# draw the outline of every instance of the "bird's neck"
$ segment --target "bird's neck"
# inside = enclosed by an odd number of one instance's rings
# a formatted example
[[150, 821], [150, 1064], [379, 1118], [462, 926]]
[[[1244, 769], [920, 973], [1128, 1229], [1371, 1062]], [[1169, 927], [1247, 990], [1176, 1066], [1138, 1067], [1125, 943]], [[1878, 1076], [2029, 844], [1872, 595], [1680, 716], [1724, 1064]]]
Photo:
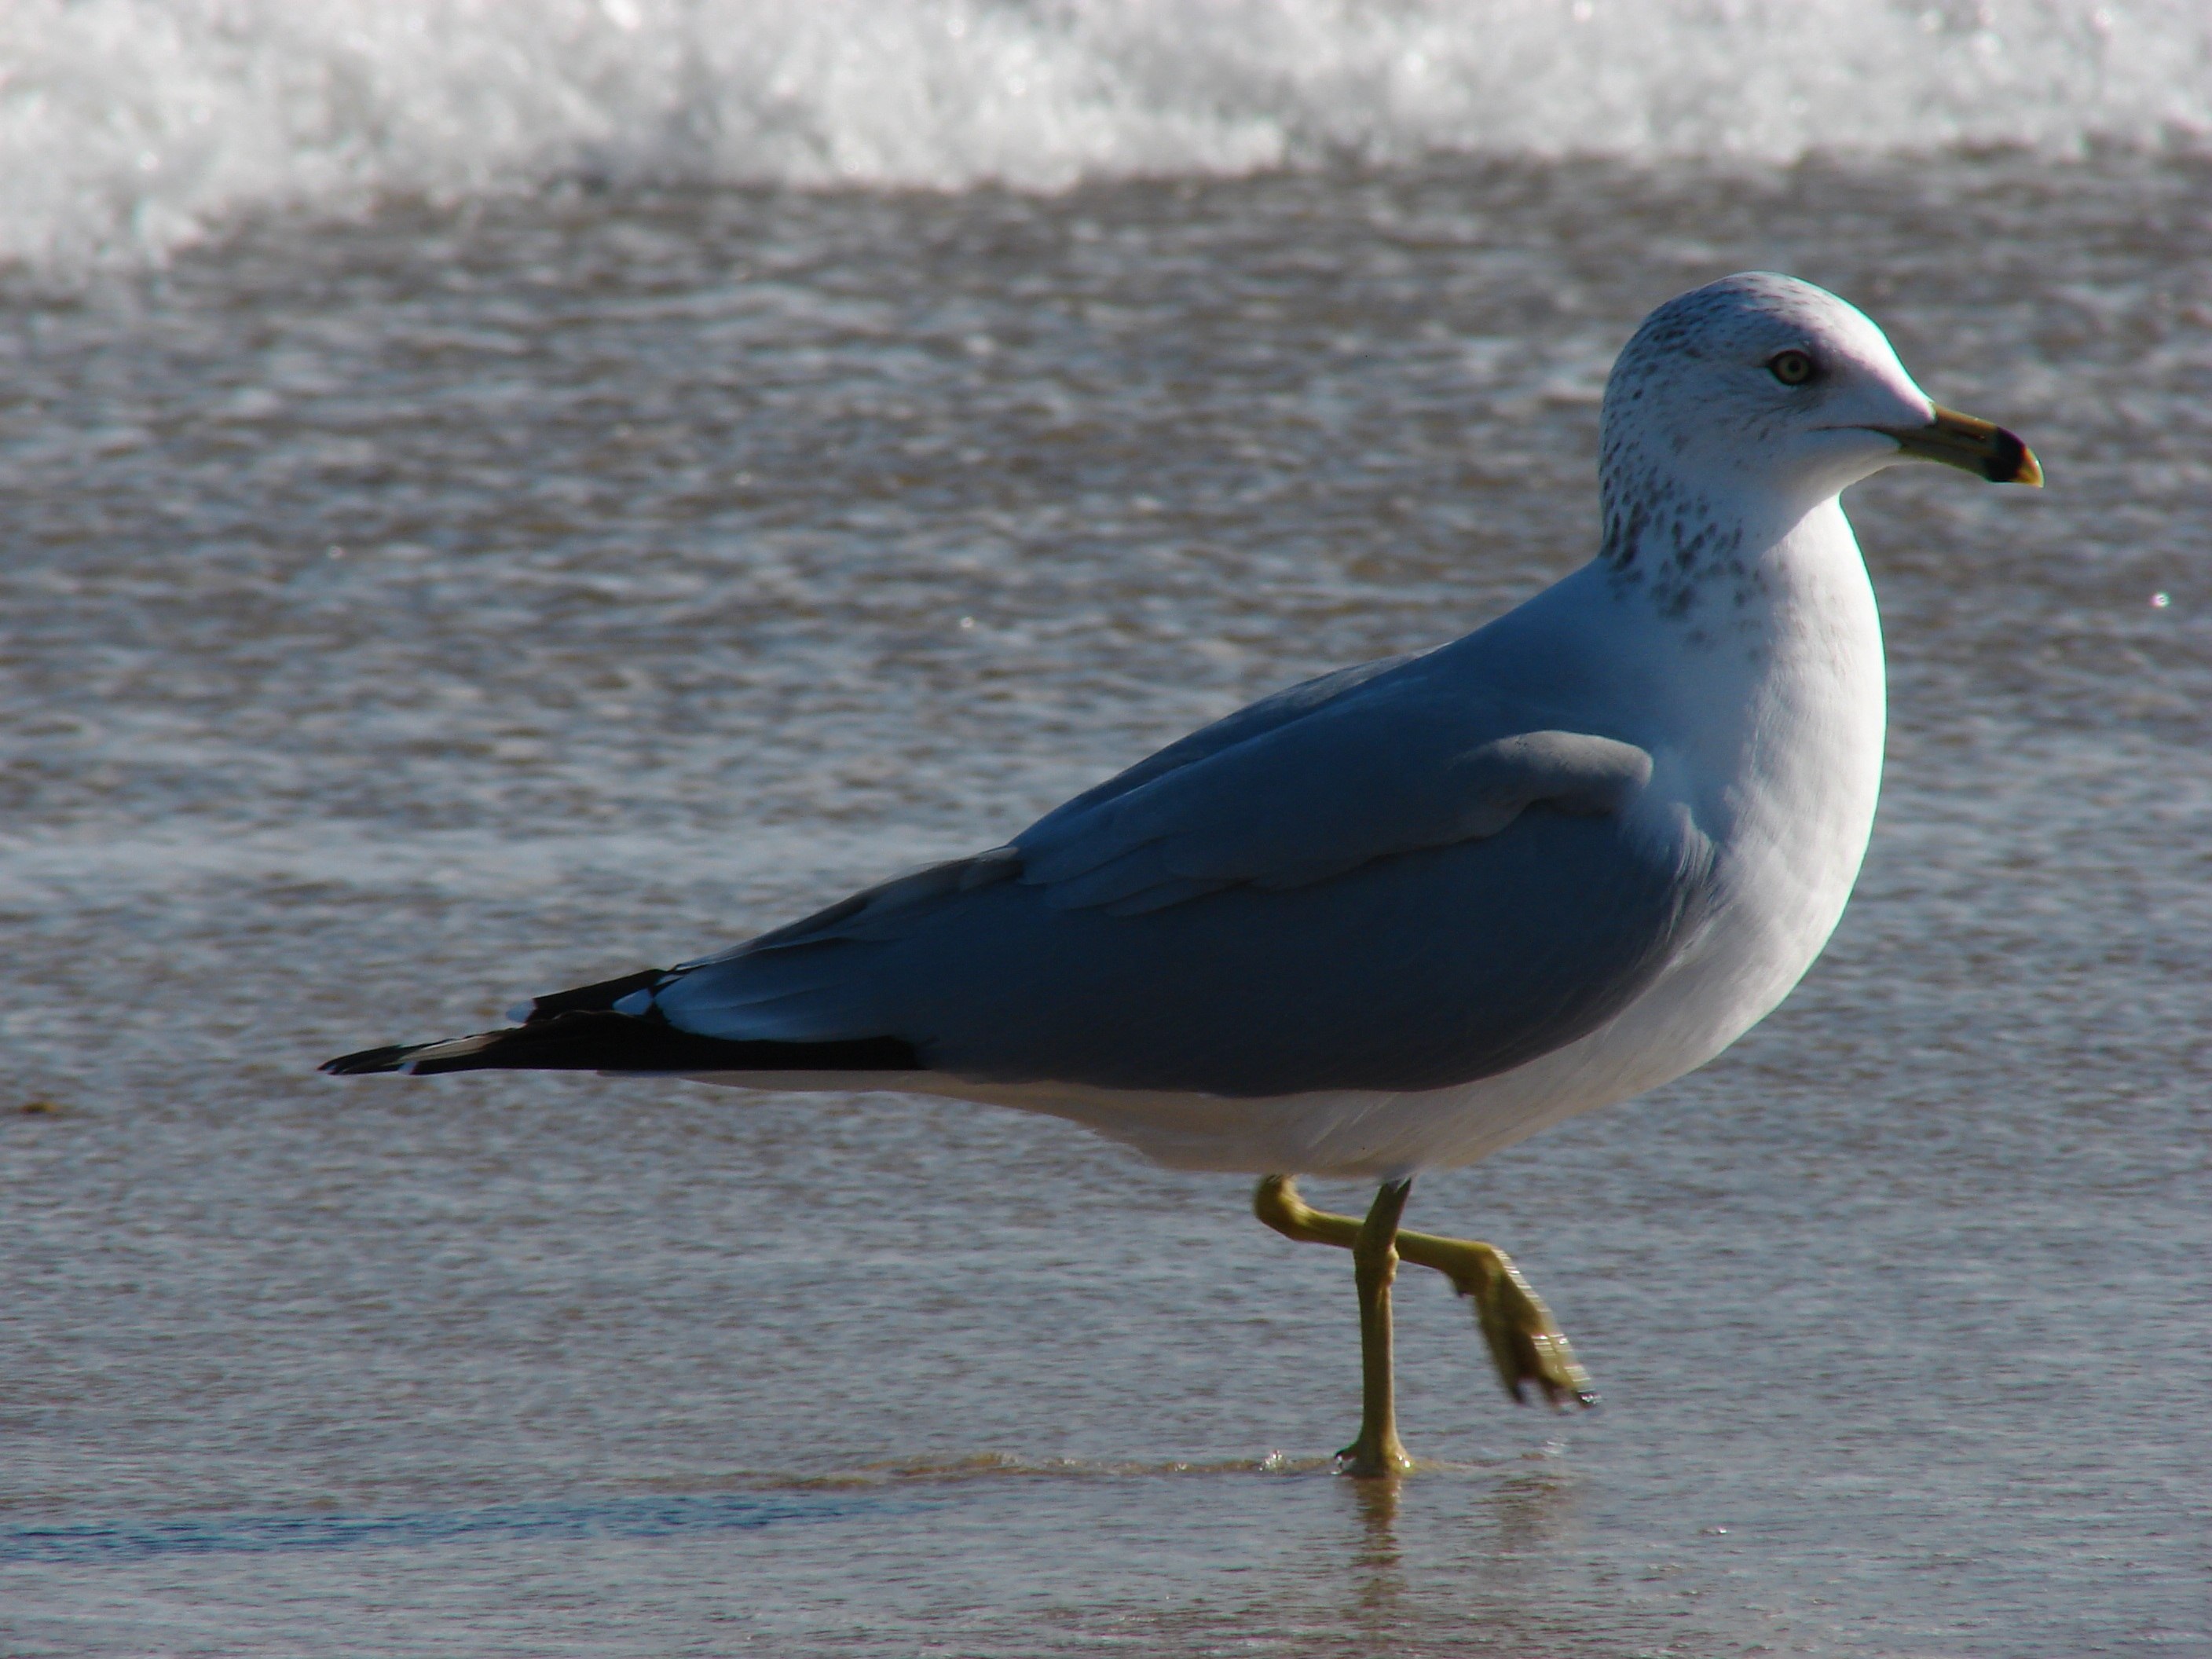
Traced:
[[1614, 455], [1601, 478], [1603, 536], [1596, 562], [1617, 599], [1678, 626], [1695, 643], [1718, 645], [1731, 638], [1747, 648], [1775, 626], [1789, 627], [1808, 602], [1825, 602], [1838, 589], [1864, 586], [1864, 565], [1836, 495], [1779, 488], [1735, 477], [1717, 479]]
[[1686, 492], [1621, 518], [1622, 538], [1590, 567], [1642, 661], [1638, 676], [1655, 704], [1683, 715], [1670, 728], [1699, 752], [1698, 775], [1729, 782], [1705, 808], [1715, 825], [1758, 808], [1753, 798], [1772, 793], [1814, 803], [1863, 828], [1879, 775], [1884, 728], [1882, 641], [1871, 586], [1849, 523], [1834, 496], [1808, 504], [1736, 496], [1725, 514]]
[[1652, 464], [1632, 453], [1611, 455], [1601, 477], [1603, 533], [1597, 562], [1610, 573], [1616, 591], [1638, 590], [1661, 616], [1681, 619], [1718, 603], [1741, 611], [1757, 592], [1760, 569], [1806, 532], [1820, 530], [1822, 506], [1834, 509], [1834, 495], [1821, 497], [1736, 477], [1714, 478], [1698, 472]]

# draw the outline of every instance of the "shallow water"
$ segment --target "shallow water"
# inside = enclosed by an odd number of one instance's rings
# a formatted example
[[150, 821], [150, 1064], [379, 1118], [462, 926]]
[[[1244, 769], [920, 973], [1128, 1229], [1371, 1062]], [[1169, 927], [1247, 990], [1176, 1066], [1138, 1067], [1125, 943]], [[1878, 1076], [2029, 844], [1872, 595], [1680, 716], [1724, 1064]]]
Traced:
[[[2008, 155], [1768, 167], [1461, 160], [1086, 185], [1057, 196], [580, 186], [333, 222], [265, 216], [151, 277], [68, 292], [25, 274], [5, 314], [3, 641], [7, 1098], [60, 1109], [0, 1117], [12, 1280], [0, 1312], [0, 1648], [12, 1654], [2209, 1654], [2205, 1001], [2212, 939], [2212, 167], [2119, 154], [2061, 165]], [[1571, 568], [1592, 546], [1595, 403], [1610, 356], [1651, 303], [1745, 265], [1789, 268], [1861, 301], [1939, 398], [2018, 427], [2051, 473], [2040, 496], [1923, 471], [1879, 478], [1851, 498], [1888, 621], [1896, 726], [1882, 816], [1862, 889], [1829, 953], [1785, 1008], [1704, 1073], [1419, 1188], [1411, 1220], [1514, 1249], [1597, 1373], [1606, 1406], [1572, 1420], [1510, 1407], [1443, 1288], [1409, 1278], [1400, 1300], [1406, 1434], [1436, 1466], [1390, 1496], [1325, 1472], [1357, 1413], [1349, 1267], [1252, 1224], [1241, 1181], [1156, 1171], [1065, 1125], [940, 1102], [764, 1097], [575, 1078], [331, 1083], [312, 1066], [342, 1048], [475, 1028], [520, 994], [700, 951], [891, 868], [981, 846], [1188, 726], [1309, 672], [1457, 634]]]

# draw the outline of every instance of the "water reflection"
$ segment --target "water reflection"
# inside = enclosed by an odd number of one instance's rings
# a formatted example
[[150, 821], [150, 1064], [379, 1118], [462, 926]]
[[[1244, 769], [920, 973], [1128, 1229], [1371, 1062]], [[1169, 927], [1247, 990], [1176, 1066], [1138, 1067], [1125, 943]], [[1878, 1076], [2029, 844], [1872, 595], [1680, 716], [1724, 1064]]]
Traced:
[[1406, 1588], [1402, 1552], [1398, 1535], [1398, 1523], [1406, 1478], [1400, 1477], [1342, 1480], [1359, 1527], [1358, 1540], [1351, 1559], [1354, 1601], [1364, 1622], [1379, 1629], [1393, 1622], [1404, 1598]]
[[1374, 1652], [1531, 1650], [1565, 1653], [1600, 1650], [1613, 1633], [1644, 1622], [1633, 1597], [1596, 1594], [1585, 1583], [1571, 1600], [1579, 1609], [1562, 1622], [1562, 1588], [1578, 1575], [1572, 1549], [1579, 1532], [1577, 1482], [1547, 1458], [1546, 1467], [1431, 1463], [1407, 1478], [1339, 1481], [1330, 1508], [1338, 1518], [1334, 1553], [1341, 1561], [1342, 1601], [1327, 1622]]

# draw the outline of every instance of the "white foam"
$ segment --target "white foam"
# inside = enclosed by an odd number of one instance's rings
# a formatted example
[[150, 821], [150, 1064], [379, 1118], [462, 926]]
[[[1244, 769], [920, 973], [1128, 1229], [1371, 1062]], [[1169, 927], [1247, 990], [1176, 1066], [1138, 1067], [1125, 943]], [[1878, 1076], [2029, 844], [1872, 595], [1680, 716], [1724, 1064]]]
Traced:
[[2157, 144], [2212, 132], [2212, 9], [2199, 0], [1046, 0], [990, 5], [962, 0], [9, 0], [0, 5], [0, 259], [49, 270], [158, 258], [247, 209], [343, 210], [389, 191], [451, 198], [578, 171], [815, 185], [844, 182], [957, 188], [987, 180], [1049, 190], [1086, 177], [1237, 172], [1302, 161], [1341, 148], [1387, 157], [1432, 149], [1651, 158], [1699, 153], [1784, 160], [1814, 149], [1920, 149], [1965, 142], [2069, 149], [2095, 139]]

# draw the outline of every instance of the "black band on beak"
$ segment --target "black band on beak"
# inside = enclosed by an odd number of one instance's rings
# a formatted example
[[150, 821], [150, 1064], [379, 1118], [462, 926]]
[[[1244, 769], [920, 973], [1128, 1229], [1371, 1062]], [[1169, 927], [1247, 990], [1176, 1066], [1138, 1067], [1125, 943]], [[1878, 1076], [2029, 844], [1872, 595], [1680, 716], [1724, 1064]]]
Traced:
[[1894, 440], [1907, 455], [1964, 469], [1994, 483], [2042, 486], [2043, 471], [2033, 453], [2017, 435], [1993, 423], [1940, 407], [1934, 408], [1932, 420], [1924, 426], [1875, 428]]

